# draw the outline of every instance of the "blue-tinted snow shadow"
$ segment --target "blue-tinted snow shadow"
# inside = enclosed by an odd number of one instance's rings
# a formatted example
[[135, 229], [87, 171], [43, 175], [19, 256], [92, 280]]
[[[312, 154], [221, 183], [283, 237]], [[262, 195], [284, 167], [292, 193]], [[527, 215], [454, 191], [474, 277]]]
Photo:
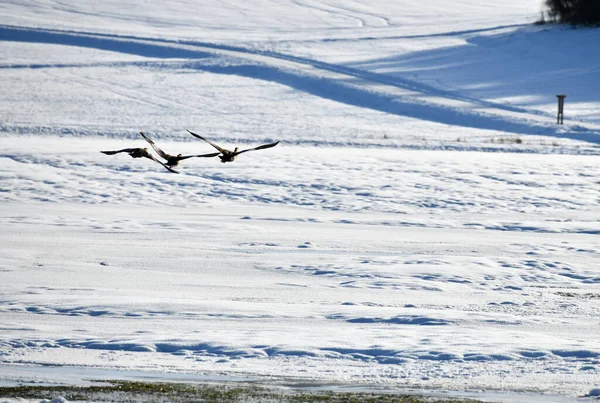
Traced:
[[367, 317], [360, 317], [347, 319], [347, 323], [368, 324], [375, 324], [379, 323], [388, 324], [405, 325], [428, 326], [443, 326], [452, 324], [449, 320], [417, 316], [398, 316], [389, 318]]
[[[267, 51], [255, 50], [241, 47], [200, 42], [180, 41], [66, 31], [47, 30], [0, 25], [0, 39], [19, 42], [48, 43], [91, 48], [149, 57], [194, 59], [177, 67], [207, 72], [240, 76], [277, 83], [313, 95], [345, 104], [378, 111], [390, 114], [450, 125], [501, 131], [519, 134], [546, 135], [600, 143], [600, 134], [581, 127], [566, 131], [560, 127], [532, 123], [528, 118], [533, 111], [509, 105], [483, 101], [456, 93], [442, 90], [411, 80], [387, 74], [380, 74], [349, 66], [335, 65], [315, 60]], [[352, 84], [356, 79], [379, 83], [394, 87], [411, 90], [438, 97], [471, 102], [475, 108], [464, 108], [419, 102], [401, 97], [373, 91], [367, 87]], [[348, 78], [344, 80], [306, 74], [300, 71], [243, 60], [245, 55], [260, 55], [312, 66], [327, 71], [345, 74]], [[216, 64], [196, 60], [212, 56], [209, 49], [239, 53], [238, 63]], [[479, 106], [524, 114], [522, 119], [480, 113]], [[375, 63], [384, 63], [386, 59], [359, 66], [363, 68], [373, 68]], [[433, 59], [437, 51], [441, 54], [447, 50], [431, 50]], [[189, 49], [194, 46], [205, 48], [201, 50]], [[166, 66], [157, 64], [161, 69]]]
[[450, 125], [480, 129], [495, 130], [518, 134], [542, 135], [568, 138], [596, 143], [600, 143], [600, 133], [581, 128], [571, 131], [565, 131], [549, 126], [527, 122], [524, 117], [523, 121], [509, 119], [499, 115], [482, 114], [474, 110], [420, 103], [398, 97], [376, 92], [336, 80], [321, 77], [304, 75], [296, 72], [265, 65], [234, 65], [225, 66], [204, 64], [200, 62], [185, 64], [187, 68], [219, 74], [228, 74], [275, 82], [319, 97], [346, 104], [390, 114]]
[[[392, 77], [419, 77], [420, 81], [430, 82], [439, 80], [456, 88], [465, 100], [480, 100], [481, 105], [516, 111], [527, 111], [544, 116], [555, 117], [555, 110], [537, 111], [530, 109], [532, 105], [543, 103], [555, 104], [556, 94], [567, 93], [567, 101], [565, 111], [568, 118], [568, 101], [582, 103], [597, 102], [600, 89], [600, 53], [590, 52], [589, 44], [600, 42], [600, 31], [592, 29], [577, 29], [528, 27], [513, 31], [466, 36], [463, 45], [412, 52], [385, 58], [376, 58], [351, 64], [353, 68], [371, 70], [383, 70]], [[509, 102], [497, 103], [482, 101], [486, 99], [513, 99]], [[597, 110], [589, 113], [590, 118], [596, 121], [600, 120], [600, 114]]]
[[157, 42], [153, 43], [137, 41], [132, 41], [130, 37], [124, 37], [81, 33], [64, 31], [48, 30], [29, 28], [20, 28], [3, 25], [0, 25], [0, 40], [4, 41], [38, 43], [54, 44], [90, 48], [147, 57], [160, 58], [177, 58], [196, 59], [211, 56], [207, 53], [196, 50], [183, 48]]
[[118, 339], [76, 338], [62, 338], [54, 340], [37, 339], [14, 339], [4, 341], [4, 347], [10, 350], [27, 347], [44, 348], [65, 348], [95, 350], [118, 351], [133, 353], [160, 353], [202, 360], [211, 359], [221, 362], [242, 359], [269, 359], [277, 357], [302, 357], [358, 360], [383, 364], [400, 364], [409, 361], [499, 362], [504, 361], [540, 361], [562, 359], [571, 362], [579, 362], [590, 365], [600, 357], [600, 352], [592, 350], [525, 350], [496, 353], [473, 351], [462, 353], [446, 351], [415, 349], [398, 349], [375, 346], [363, 347], [342, 347], [324, 346], [308, 348], [300, 348], [265, 345], [240, 346], [198, 341], [139, 341], [126, 337]]

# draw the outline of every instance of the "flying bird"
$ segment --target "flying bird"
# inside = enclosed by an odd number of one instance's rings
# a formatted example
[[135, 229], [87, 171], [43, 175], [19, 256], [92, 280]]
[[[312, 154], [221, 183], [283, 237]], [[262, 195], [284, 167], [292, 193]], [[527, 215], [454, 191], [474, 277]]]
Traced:
[[184, 156], [181, 154], [176, 155], [176, 156], [168, 154], [161, 149], [150, 139], [142, 132], [140, 132], [141, 136], [149, 143], [156, 152], [159, 155], [166, 160], [166, 166], [171, 168], [179, 165], [180, 161], [190, 158], [197, 157], [213, 157], [218, 155], [220, 153], [212, 153], [197, 155], [190, 155]]
[[258, 150], [270, 148], [276, 146], [279, 142], [279, 141], [272, 143], [263, 145], [253, 148], [243, 150], [239, 150], [237, 146], [233, 151], [221, 147], [210, 140], [188, 130], [191, 135], [205, 141], [217, 149], [220, 153], [219, 157], [222, 163], [231, 162], [235, 160], [238, 155], [248, 151]]
[[173, 173], [179, 173], [178, 171], [174, 170], [159, 160], [149, 153], [147, 148], [125, 148], [125, 149], [110, 151], [101, 151], [101, 153], [108, 155], [113, 155], [119, 153], [124, 152], [128, 154], [133, 158], [142, 158], [142, 157], [150, 159], [160, 164], [168, 170]]

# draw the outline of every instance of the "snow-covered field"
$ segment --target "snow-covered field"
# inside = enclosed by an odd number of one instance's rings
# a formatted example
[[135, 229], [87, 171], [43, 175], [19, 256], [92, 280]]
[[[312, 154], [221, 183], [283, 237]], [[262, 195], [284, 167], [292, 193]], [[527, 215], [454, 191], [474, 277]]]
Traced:
[[[408, 1], [306, 0], [276, 1], [8, 1], [0, 6], [0, 384], [70, 379], [73, 367], [170, 377], [202, 374], [347, 385], [377, 385], [395, 389], [522, 392], [573, 397], [597, 394], [600, 382], [600, 54], [589, 49], [600, 40], [600, 30], [531, 25], [539, 16], [541, 1]], [[201, 154], [215, 150], [186, 132], [187, 128], [226, 146], [247, 148], [280, 139], [278, 147], [244, 154], [233, 163], [221, 164], [217, 158], [187, 159], [174, 175], [148, 159], [103, 155], [98, 151], [148, 146], [137, 132], [143, 131], [168, 153]], [[566, 93], [565, 125], [556, 125], [556, 95]]]

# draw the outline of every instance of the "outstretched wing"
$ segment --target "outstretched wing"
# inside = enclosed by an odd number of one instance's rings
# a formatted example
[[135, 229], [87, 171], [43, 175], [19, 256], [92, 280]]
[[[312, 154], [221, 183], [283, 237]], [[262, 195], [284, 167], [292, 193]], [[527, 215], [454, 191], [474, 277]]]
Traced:
[[222, 148], [210, 140], [203, 137], [199, 135], [188, 130], [187, 131], [193, 136], [205, 141], [211, 145], [222, 153], [229, 151]]
[[275, 146], [280, 142], [278, 141], [276, 142], [267, 144], [259, 146], [254, 148], [242, 150], [235, 153], [235, 155], [240, 155], [238, 154], [244, 153], [249, 151], [265, 149], [270, 148]]
[[162, 162], [160, 161], [150, 154], [149, 154], [146, 156], [145, 157], [150, 159], [158, 163], [164, 167], [168, 170], [173, 173], [179, 174], [179, 172], [169, 167]]
[[141, 135], [152, 147], [161, 157], [165, 159], [169, 159], [170, 155], [169, 155], [159, 148], [152, 140], [145, 136], [146, 135], [142, 132], [140, 132]]
[[128, 153], [136, 149], [132, 148], [126, 148], [124, 149], [112, 151], [99, 151], [102, 153], [108, 155], [112, 155], [123, 152], [127, 152]]
[[214, 157], [220, 154], [219, 152], [215, 153], [211, 153], [198, 155], [190, 155], [186, 156], [178, 157], [179, 160], [184, 160], [189, 158], [198, 157]]

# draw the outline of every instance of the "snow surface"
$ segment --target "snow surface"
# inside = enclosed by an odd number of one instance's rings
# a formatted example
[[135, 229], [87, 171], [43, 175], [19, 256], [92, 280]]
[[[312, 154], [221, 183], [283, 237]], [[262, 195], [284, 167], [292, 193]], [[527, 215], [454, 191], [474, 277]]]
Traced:
[[[40, 1], [5, 1], [0, 6], [0, 227], [0, 383], [47, 380], [47, 375], [24, 372], [19, 368], [54, 365], [58, 374], [72, 367], [171, 374], [213, 374], [430, 390], [525, 392], [553, 395], [593, 397], [600, 386], [600, 273], [597, 266], [600, 256], [600, 54], [588, 51], [600, 38], [600, 30], [532, 25], [542, 8], [538, 1], [368, 1], [340, 0], [159, 2], [135, 0], [94, 2]], [[184, 160], [178, 176], [151, 161], [103, 155], [100, 150], [147, 146], [137, 132], [144, 131], [169, 153], [199, 154], [214, 151], [209, 145], [187, 134], [188, 128], [227, 146], [249, 147], [280, 139], [276, 148], [244, 154], [232, 164], [221, 164], [217, 158]], [[557, 93], [567, 93], [564, 125], [554, 124]]]

